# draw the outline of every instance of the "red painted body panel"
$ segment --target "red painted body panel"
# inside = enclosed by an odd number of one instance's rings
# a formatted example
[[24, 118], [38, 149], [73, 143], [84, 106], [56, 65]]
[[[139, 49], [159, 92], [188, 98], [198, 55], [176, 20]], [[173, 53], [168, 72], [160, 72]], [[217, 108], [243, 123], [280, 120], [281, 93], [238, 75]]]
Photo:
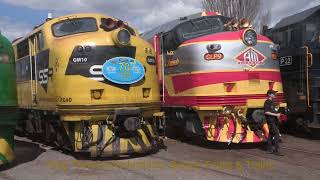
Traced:
[[237, 72], [215, 72], [205, 73], [191, 74], [179, 75], [172, 77], [173, 84], [175, 92], [175, 93], [179, 93], [189, 89], [191, 89], [196, 87], [208, 85], [221, 83], [234, 82], [239, 81], [256, 79], [263, 80], [269, 80], [275, 82], [281, 82], [281, 76], [280, 72], [272, 71], [239, 71]]
[[[265, 99], [267, 98], [266, 94], [247, 94], [249, 95], [244, 94], [238, 95], [216, 96], [169, 96], [167, 92], [165, 94], [165, 101], [162, 105], [169, 106], [189, 106], [187, 107], [197, 106], [242, 106], [246, 105], [248, 100], [253, 99]], [[275, 101], [279, 103], [285, 102], [283, 93], [278, 93]]]

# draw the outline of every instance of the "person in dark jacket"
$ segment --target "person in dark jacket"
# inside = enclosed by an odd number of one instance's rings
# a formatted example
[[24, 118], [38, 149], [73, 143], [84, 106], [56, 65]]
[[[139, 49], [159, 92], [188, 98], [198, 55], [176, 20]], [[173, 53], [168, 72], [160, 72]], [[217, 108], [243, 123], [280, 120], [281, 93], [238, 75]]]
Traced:
[[264, 104], [264, 108], [266, 119], [269, 129], [269, 136], [267, 142], [267, 149], [269, 153], [273, 153], [273, 154], [282, 156], [282, 154], [280, 151], [279, 142], [280, 136], [279, 129], [277, 124], [281, 115], [280, 113], [277, 113], [275, 108], [276, 106], [274, 100], [276, 96], [277, 91], [272, 90], [268, 90], [267, 93], [268, 98], [267, 99]]

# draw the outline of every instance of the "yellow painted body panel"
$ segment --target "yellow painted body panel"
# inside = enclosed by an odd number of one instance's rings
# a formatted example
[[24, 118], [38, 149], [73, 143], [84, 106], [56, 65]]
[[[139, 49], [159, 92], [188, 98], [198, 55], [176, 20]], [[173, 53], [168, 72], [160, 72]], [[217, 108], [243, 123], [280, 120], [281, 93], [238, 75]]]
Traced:
[[3, 163], [12, 162], [14, 159], [14, 153], [12, 148], [9, 144], [5, 139], [0, 137], [0, 155], [5, 158], [6, 162], [1, 161], [2, 159], [0, 161], [0, 166]]

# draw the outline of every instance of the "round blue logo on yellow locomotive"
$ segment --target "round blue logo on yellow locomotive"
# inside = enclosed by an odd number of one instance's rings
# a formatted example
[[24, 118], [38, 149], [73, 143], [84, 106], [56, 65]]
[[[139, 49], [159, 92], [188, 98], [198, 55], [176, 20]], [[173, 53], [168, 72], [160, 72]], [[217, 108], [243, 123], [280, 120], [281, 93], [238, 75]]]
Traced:
[[103, 65], [102, 70], [103, 76], [108, 80], [114, 83], [119, 84], [123, 84], [127, 85], [129, 84], [133, 84], [140, 81], [145, 75], [145, 71], [144, 67], [141, 62], [135, 59], [128, 57], [117, 57], [106, 61]]

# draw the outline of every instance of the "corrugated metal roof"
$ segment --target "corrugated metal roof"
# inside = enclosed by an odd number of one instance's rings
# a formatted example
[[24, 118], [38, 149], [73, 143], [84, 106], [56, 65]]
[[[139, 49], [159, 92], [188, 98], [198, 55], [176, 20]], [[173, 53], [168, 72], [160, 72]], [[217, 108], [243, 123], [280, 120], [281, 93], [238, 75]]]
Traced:
[[271, 28], [274, 30], [287, 26], [298, 23], [304, 20], [309, 17], [315, 13], [320, 10], [320, 5], [315, 7], [314, 7], [310, 9], [304, 11], [294, 15], [284, 18], [278, 23], [276, 25], [274, 28]]

